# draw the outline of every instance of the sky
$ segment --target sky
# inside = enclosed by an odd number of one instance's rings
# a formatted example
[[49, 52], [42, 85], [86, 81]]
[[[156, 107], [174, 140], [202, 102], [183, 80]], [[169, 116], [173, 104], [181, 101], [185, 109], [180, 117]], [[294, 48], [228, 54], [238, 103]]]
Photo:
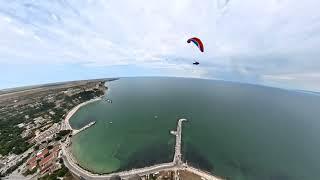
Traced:
[[[320, 50], [320, 13], [319, 9], [320, 1], [316, 0], [212, 0], [137, 0], [133, 1], [125, 0], [0, 0], [0, 89], [20, 86], [62, 81], [97, 78], [141, 76], [169, 76], [203, 78], [224, 80], [278, 87], [282, 88], [320, 91]], [[189, 37], [198, 37], [204, 42], [205, 50], [202, 54], [196, 47], [186, 42]], [[200, 61], [200, 66], [191, 65], [195, 61]]]

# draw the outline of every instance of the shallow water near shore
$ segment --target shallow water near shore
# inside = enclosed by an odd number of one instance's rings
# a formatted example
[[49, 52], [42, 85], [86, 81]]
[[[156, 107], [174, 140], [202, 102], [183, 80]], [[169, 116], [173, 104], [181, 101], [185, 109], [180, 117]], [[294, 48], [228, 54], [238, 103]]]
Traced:
[[151, 165], [158, 163], [173, 161], [175, 138], [168, 132], [176, 128], [177, 119], [186, 117], [189, 121], [183, 124], [183, 157], [188, 163], [222, 177], [239, 180], [246, 179], [273, 179], [277, 180], [296, 179], [317, 179], [320, 175], [320, 157], [318, 153], [320, 149], [320, 120], [320, 96], [271, 88], [227, 82], [208, 80], [177, 78], [123, 78], [107, 83], [108, 89], [106, 97], [112, 99], [112, 104], [105, 101], [98, 101], [82, 107], [70, 120], [71, 126], [75, 128], [80, 128], [92, 121], [96, 121], [95, 125], [73, 137], [72, 150], [79, 163], [85, 168], [95, 172], [106, 173]]

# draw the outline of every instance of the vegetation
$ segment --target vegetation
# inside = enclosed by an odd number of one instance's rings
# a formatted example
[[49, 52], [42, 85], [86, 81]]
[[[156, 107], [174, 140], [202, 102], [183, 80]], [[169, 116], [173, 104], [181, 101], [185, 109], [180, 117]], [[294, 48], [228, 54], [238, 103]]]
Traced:
[[10, 152], [11, 152], [15, 154], [20, 154], [30, 148], [33, 145], [28, 143], [26, 138], [23, 138], [19, 135], [22, 133], [22, 129], [19, 128], [13, 125], [9, 125], [11, 124], [10, 122], [4, 123], [3, 124], [1, 119], [0, 122], [0, 130], [1, 128], [0, 135], [0, 154], [5, 155], [6, 155]]
[[4, 174], [5, 175], [7, 175], [13, 172], [14, 171], [21, 165], [25, 162], [26, 162], [29, 157], [30, 157], [31, 153], [29, 154], [27, 155], [29, 156], [27, 156], [20, 161], [18, 162], [13, 166], [8, 169]]
[[59, 178], [57, 177], [63, 177], [69, 172], [68, 168], [63, 165], [61, 165], [63, 166], [59, 169], [50, 174], [51, 175], [46, 175], [38, 179], [41, 180], [55, 180]]
[[57, 108], [54, 110], [55, 114], [51, 116], [54, 123], [60, 122], [63, 118], [63, 117], [65, 114], [64, 110], [62, 109], [64, 108]]
[[[54, 102], [48, 102], [42, 98], [41, 102], [30, 105], [21, 105], [17, 107], [7, 107], [6, 110], [0, 110], [0, 155], [8, 155], [10, 152], [16, 154], [20, 154], [25, 151], [33, 145], [27, 142], [33, 136], [22, 138], [21, 135], [25, 128], [19, 128], [17, 125], [21, 123], [25, 123], [26, 124], [30, 122], [35, 118], [46, 115], [48, 115], [54, 123], [60, 122], [63, 118], [66, 113], [73, 107], [78, 104], [93, 98], [97, 96], [101, 96], [104, 92], [100, 90], [96, 89], [95, 90], [83, 91], [77, 94], [70, 96], [61, 93], [55, 98], [61, 100], [61, 104], [58, 108]], [[71, 132], [60, 132], [56, 138], [56, 140], [60, 140], [64, 136]], [[49, 111], [53, 111], [53, 114], [49, 115]], [[30, 118], [24, 118], [27, 114]]]
[[69, 134], [70, 134], [71, 130], [61, 130], [61, 131], [57, 133], [55, 139], [56, 141], [60, 140], [65, 136]]
[[99, 96], [103, 95], [103, 92], [101, 91], [96, 90], [94, 91], [95, 90], [92, 90], [88, 91], [83, 91], [78, 94], [71, 96], [73, 100], [74, 99], [77, 97], [82, 97], [80, 98], [82, 102], [87, 101], [94, 98], [95, 96]]
[[22, 133], [24, 129], [18, 127], [17, 125], [21, 123], [26, 123], [26, 119], [25, 119], [24, 115], [28, 115], [31, 119], [36, 117], [36, 114], [38, 114], [44, 111], [48, 111], [50, 109], [55, 106], [54, 103], [47, 103], [45, 102], [37, 108], [33, 108], [29, 107], [25, 109], [22, 114], [18, 114], [14, 108], [13, 110], [9, 112], [15, 115], [11, 116], [2, 116], [2, 114], [0, 114], [0, 154], [2, 155], [6, 155], [10, 152], [14, 153], [15, 154], [20, 154], [30, 148], [32, 145], [27, 142], [28, 138], [29, 137], [23, 138], [21, 137], [21, 133]]
[[25, 176], [31, 175], [37, 172], [37, 168], [34, 168], [34, 169], [30, 171], [28, 168], [27, 171], [22, 174]]
[[72, 130], [62, 130], [56, 134], [60, 136], [65, 136], [69, 134], [71, 131]]
[[74, 180], [74, 178], [70, 172], [69, 170], [64, 177], [63, 179], [66, 180]]

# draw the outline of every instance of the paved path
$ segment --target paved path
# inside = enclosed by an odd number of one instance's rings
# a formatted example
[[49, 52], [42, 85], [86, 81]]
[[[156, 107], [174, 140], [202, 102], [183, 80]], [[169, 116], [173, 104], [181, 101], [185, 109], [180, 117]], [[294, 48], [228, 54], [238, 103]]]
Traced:
[[95, 121], [94, 121], [92, 122], [91, 122], [85, 126], [78, 130], [74, 130], [73, 129], [72, 134], [75, 135], [88, 128], [95, 124]]
[[178, 121], [176, 133], [175, 134], [176, 138], [175, 153], [173, 163], [178, 166], [181, 166], [183, 164], [182, 159], [181, 149], [182, 133], [182, 122], [187, 120], [185, 119], [179, 119]]
[[195, 174], [204, 178], [208, 180], [223, 180], [222, 178], [216, 177], [208, 173], [195, 168], [191, 166], [185, 165], [185, 168], [182, 170], [185, 170]]

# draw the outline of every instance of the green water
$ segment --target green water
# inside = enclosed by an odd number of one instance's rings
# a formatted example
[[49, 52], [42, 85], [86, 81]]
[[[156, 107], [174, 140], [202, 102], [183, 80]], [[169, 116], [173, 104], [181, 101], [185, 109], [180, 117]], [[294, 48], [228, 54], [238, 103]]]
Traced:
[[72, 149], [81, 166], [94, 171], [104, 173], [145, 166], [161, 162], [169, 162], [173, 159], [174, 137], [168, 132], [176, 127], [177, 118], [187, 118], [188, 122], [183, 125], [183, 159], [189, 163], [220, 176], [235, 180], [250, 179], [268, 180], [307, 179], [320, 179], [320, 110], [320, 96], [277, 89], [250, 85], [208, 80], [173, 78], [122, 78], [122, 79], [108, 83], [109, 89], [106, 96], [113, 100], [113, 104], [102, 101], [95, 102], [80, 109], [71, 120], [72, 127], [79, 128], [91, 121], [97, 122], [94, 126], [73, 137]]

